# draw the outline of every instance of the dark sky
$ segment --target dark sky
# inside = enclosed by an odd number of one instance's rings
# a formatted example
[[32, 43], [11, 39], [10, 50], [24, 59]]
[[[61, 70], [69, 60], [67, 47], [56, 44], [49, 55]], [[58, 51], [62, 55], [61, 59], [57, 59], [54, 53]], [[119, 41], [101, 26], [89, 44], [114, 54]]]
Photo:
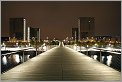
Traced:
[[90, 2], [86, 1], [87, 2], [81, 1], [58, 1], [44, 1], [25, 1], [2, 1], [1, 6], [1, 35], [4, 36], [9, 36], [9, 18], [19, 17], [23, 17], [26, 18], [27, 22], [27, 28], [28, 26], [35, 27], [39, 27], [41, 30], [41, 38], [44, 39], [48, 36], [50, 38], [54, 38], [63, 39], [67, 37], [71, 37], [71, 29], [78, 26], [77, 22], [77, 18], [80, 17], [95, 17], [95, 34], [98, 35], [113, 35], [111, 36], [121, 35], [121, 1], [92, 1]]

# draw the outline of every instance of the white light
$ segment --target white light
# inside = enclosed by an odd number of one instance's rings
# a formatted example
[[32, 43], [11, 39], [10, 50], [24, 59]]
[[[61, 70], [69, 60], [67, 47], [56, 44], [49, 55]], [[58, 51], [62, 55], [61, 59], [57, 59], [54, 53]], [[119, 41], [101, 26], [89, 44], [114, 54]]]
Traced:
[[30, 42], [29, 45], [30, 47]]
[[87, 45], [87, 49], [89, 46], [90, 45]]
[[5, 47], [5, 43], [1, 44]]
[[27, 55], [27, 59], [29, 59], [30, 55]]
[[2, 59], [4, 65], [8, 64], [7, 63], [7, 59], [5, 55]]
[[21, 62], [23, 59], [23, 57], [21, 55], [20, 58]]
[[111, 44], [108, 45], [111, 46]]
[[107, 55], [107, 65], [110, 66], [112, 57], [110, 54], [108, 57]]
[[18, 64], [20, 62], [19, 55], [20, 54], [16, 54], [15, 56], [15, 60]]
[[39, 30], [39, 43], [40, 41], [40, 28]]
[[30, 27], [28, 27], [28, 32], [27, 37], [29, 43], [30, 40]]
[[94, 48], [98, 48], [95, 46], [91, 47]]
[[44, 42], [43, 46], [47, 45], [45, 44]]
[[106, 47], [108, 48], [105, 48], [105, 50], [110, 50], [110, 51], [114, 49], [110, 47]]
[[21, 50], [20, 47], [13, 48], [5, 47], [7, 48], [4, 47], [0, 49], [3, 51], [5, 50], [5, 49], [9, 51], [16, 51]]
[[97, 46], [97, 44], [94, 45]]
[[24, 27], [24, 33], [23, 36], [24, 34], [23, 38], [25, 42], [26, 38], [26, 19], [24, 19], [24, 25], [23, 23]]
[[74, 50], [77, 50], [77, 46], [75, 44], [73, 47]]
[[16, 46], [18, 46], [18, 43], [16, 43]]
[[94, 55], [93, 57], [96, 61], [97, 59], [97, 55]]
[[28, 47], [28, 45], [25, 46]]
[[106, 57], [102, 56], [102, 61], [103, 63], [103, 59]]
[[87, 49], [85, 47], [81, 46], [82, 49]]
[[43, 46], [43, 50], [46, 51], [47, 49], [47, 47], [45, 46]]

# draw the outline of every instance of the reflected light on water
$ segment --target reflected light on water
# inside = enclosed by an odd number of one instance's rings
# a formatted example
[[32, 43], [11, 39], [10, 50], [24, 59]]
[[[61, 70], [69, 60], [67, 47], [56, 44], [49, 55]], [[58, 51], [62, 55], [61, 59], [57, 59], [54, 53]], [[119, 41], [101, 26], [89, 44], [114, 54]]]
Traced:
[[97, 59], [97, 55], [94, 55], [93, 57], [96, 61]]
[[21, 55], [20, 57], [20, 61], [24, 60], [23, 59]]
[[2, 59], [4, 65], [8, 64], [7, 63], [7, 59], [5, 55]]
[[102, 58], [102, 63], [105, 57], [103, 55]]
[[77, 50], [77, 46], [74, 46], [73, 49], [76, 50]]
[[112, 58], [112, 56], [110, 55], [108, 56], [107, 57], [107, 65], [110, 66]]
[[46, 51], [47, 49], [46, 45], [45, 47], [44, 45], [43, 50]]
[[15, 60], [18, 64], [20, 62], [19, 55], [20, 54], [16, 54], [15, 56]]
[[30, 56], [31, 55], [27, 55], [27, 59], [31, 59], [29, 58]]

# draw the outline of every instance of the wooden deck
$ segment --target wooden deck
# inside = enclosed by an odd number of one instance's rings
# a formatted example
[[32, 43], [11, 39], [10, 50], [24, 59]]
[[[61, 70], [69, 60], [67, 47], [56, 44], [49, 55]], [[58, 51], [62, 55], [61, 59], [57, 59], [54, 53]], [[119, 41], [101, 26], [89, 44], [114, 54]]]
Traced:
[[120, 78], [121, 73], [105, 65], [98, 62], [98, 61], [91, 59], [93, 58], [87, 57], [87, 56], [83, 54], [66, 47], [56, 47], [41, 54], [27, 61], [22, 64], [17, 66], [12, 69], [1, 75], [1, 79], [3, 80], [7, 80], [24, 81], [120, 81], [121, 76]]

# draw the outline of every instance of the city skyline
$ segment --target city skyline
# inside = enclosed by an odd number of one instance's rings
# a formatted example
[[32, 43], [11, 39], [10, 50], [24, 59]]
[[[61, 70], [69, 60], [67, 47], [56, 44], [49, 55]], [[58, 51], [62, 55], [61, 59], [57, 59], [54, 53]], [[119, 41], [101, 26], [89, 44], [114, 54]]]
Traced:
[[67, 37], [71, 37], [72, 35], [72, 28], [77, 28], [78, 26], [78, 17], [95, 17], [95, 35], [112, 36], [122, 35], [121, 34], [121, 1], [93, 1], [95, 2], [91, 1], [64, 1], [40, 1], [2, 1], [1, 4], [1, 36], [9, 36], [9, 18], [16, 18], [21, 17], [25, 18], [27, 23], [27, 27], [35, 27], [40, 28], [41, 32], [41, 39], [46, 39], [46, 37], [53, 38], [63, 39]]

